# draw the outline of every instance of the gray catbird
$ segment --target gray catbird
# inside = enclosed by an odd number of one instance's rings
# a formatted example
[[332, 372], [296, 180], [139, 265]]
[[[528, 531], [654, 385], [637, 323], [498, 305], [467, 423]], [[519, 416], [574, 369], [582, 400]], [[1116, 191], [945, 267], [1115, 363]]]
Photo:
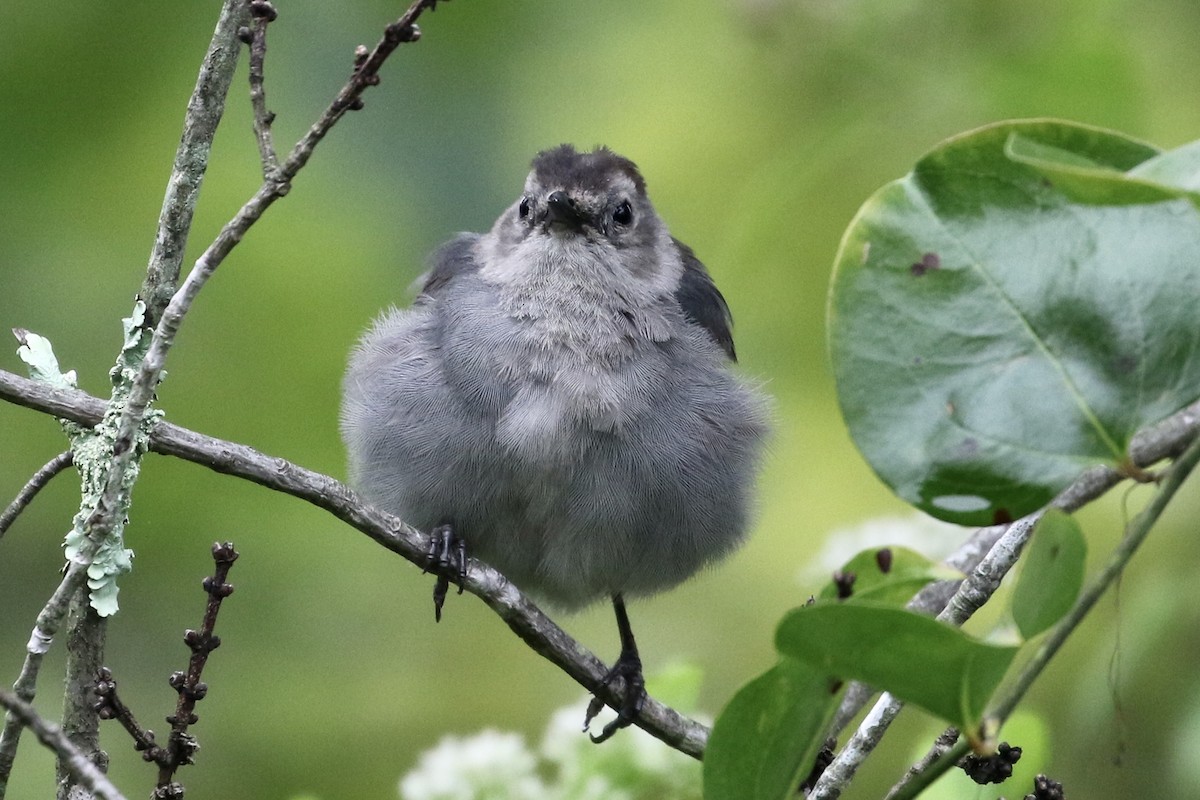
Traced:
[[353, 483], [371, 503], [432, 534], [430, 561], [442, 573], [434, 596], [438, 617], [449, 577], [466, 575], [466, 547], [523, 588], [568, 608], [611, 596], [621, 633], [622, 653], [603, 683], [622, 676], [628, 687], [618, 716], [596, 739], [602, 740], [632, 721], [645, 698], [639, 659], [622, 598], [672, 587], [737, 546], [746, 531], [751, 490], [768, 425], [766, 398], [728, 369], [735, 356], [727, 304], [693, 250], [672, 237], [650, 203], [642, 176], [632, 162], [602, 147], [582, 154], [566, 144], [537, 154], [522, 194], [485, 235], [461, 234], [439, 250], [413, 308], [386, 312], [356, 346], [345, 379], [341, 422]]

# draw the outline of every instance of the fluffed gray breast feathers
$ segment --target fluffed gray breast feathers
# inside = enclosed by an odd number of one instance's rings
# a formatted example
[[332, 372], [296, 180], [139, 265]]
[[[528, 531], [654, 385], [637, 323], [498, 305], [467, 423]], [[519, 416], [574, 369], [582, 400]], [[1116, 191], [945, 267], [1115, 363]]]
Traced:
[[671, 587], [739, 544], [749, 523], [751, 491], [767, 430], [766, 398], [729, 369], [734, 355], [728, 307], [693, 251], [672, 238], [646, 197], [644, 182], [632, 163], [604, 149], [582, 154], [564, 146], [538, 155], [521, 197], [486, 235], [461, 234], [437, 252], [423, 292], [411, 309], [386, 312], [356, 346], [345, 381], [341, 425], [350, 456], [351, 480], [370, 502], [424, 530], [451, 523], [476, 555], [523, 587], [568, 607], [610, 595], [648, 593]]

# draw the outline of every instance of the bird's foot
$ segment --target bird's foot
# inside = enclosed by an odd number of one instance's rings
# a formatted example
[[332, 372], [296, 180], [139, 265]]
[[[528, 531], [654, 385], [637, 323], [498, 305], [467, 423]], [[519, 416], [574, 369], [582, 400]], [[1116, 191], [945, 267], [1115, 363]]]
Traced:
[[457, 583], [458, 594], [462, 594], [467, 573], [468, 559], [465, 539], [457, 535], [450, 524], [442, 524], [431, 531], [424, 572], [434, 572], [437, 576], [433, 593], [435, 620], [440, 622], [444, 602], [451, 582]]
[[[632, 725], [643, 706], [647, 697], [641, 662], [637, 649], [623, 651], [612, 667], [602, 679], [597, 687], [596, 693], [619, 677], [623, 679], [625, 684], [624, 698], [617, 709], [617, 717], [605, 725], [599, 735], [589, 734], [593, 742], [598, 744], [609, 739], [619, 730]], [[585, 732], [595, 717], [606, 704], [597, 694], [592, 699], [588, 707], [584, 724]]]

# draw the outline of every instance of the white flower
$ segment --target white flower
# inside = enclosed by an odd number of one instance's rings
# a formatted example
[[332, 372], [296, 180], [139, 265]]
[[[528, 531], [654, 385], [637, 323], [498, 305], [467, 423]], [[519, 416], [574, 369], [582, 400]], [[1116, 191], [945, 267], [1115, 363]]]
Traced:
[[447, 736], [432, 749], [422, 754], [418, 766], [402, 778], [399, 787], [402, 800], [505, 800], [509, 798], [524, 800], [539, 800], [546, 797], [545, 788], [536, 774], [536, 760], [519, 734], [487, 730], [470, 737]]
[[841, 567], [859, 552], [871, 548], [889, 545], [902, 546], [921, 553], [936, 562], [942, 560], [964, 541], [973, 529], [944, 522], [918, 512], [902, 516], [898, 515], [872, 518], [851, 527], [835, 530], [826, 537], [824, 547], [803, 569], [799, 577], [802, 583], [809, 583], [813, 577], [825, 576]]

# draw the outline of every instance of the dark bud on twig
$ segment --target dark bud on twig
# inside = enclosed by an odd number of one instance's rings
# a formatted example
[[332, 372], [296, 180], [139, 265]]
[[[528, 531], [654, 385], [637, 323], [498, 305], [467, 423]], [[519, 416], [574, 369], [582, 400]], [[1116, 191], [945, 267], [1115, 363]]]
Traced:
[[1065, 800], [1065, 796], [1062, 784], [1049, 778], [1042, 774], [1038, 774], [1034, 781], [1034, 792], [1026, 795], [1024, 800]]
[[855, 573], [850, 571], [844, 572], [839, 570], [832, 575], [837, 592], [838, 599], [847, 599], [853, 594], [853, 587], [857, 577]]
[[249, 27], [243, 26], [238, 28], [237, 33], [237, 38], [243, 43], [248, 45], [252, 43], [253, 39], [253, 32]]
[[186, 674], [181, 671], [173, 671], [169, 677], [168, 681], [170, 686], [174, 689], [178, 691], [186, 684]]
[[415, 23], [407, 27], [402, 33], [402, 37], [401, 41], [406, 42], [415, 42], [420, 40], [421, 36], [421, 30]]
[[199, 750], [199, 745], [196, 739], [191, 734], [183, 733], [178, 735], [175, 741], [177, 750], [181, 754], [182, 758], [181, 763], [186, 764], [194, 764], [194, 754]]
[[151, 795], [151, 800], [183, 800], [185, 791], [183, 785], [177, 782], [172, 782], [165, 785], [157, 787]]
[[809, 793], [819, 780], [825, 770], [832, 762], [834, 758], [834, 750], [833, 748], [836, 744], [836, 740], [830, 738], [824, 745], [817, 755], [813, 768], [808, 776], [800, 785], [799, 790], [805, 794]]
[[220, 563], [232, 564], [239, 556], [232, 542], [224, 542], [222, 543], [214, 543], [212, 549], [212, 554], [215, 562]]
[[216, 581], [211, 575], [203, 579], [202, 585], [206, 592], [215, 597], [223, 598], [228, 596], [233, 593], [235, 587], [231, 584]]
[[[186, 718], [185, 725], [191, 725], [196, 723], [200, 719], [195, 713], [189, 713]], [[175, 714], [166, 716], [165, 720], [174, 727], [180, 720], [179, 715]]]
[[877, 564], [882, 574], [888, 574], [891, 570], [893, 562], [893, 551], [889, 548], [883, 548], [876, 552], [875, 558]]
[[1022, 754], [1021, 747], [1010, 747], [1005, 741], [998, 745], [996, 754], [989, 756], [968, 755], [959, 764], [960, 768], [977, 784], [984, 785], [991, 783], [1001, 783], [1011, 777], [1014, 765], [1018, 762]]
[[97, 670], [93, 693], [100, 698], [92, 707], [101, 719], [114, 719], [117, 715], [117, 710], [113, 702], [116, 689], [116, 684], [110, 669], [106, 667], [102, 667]]
[[347, 105], [348, 110], [355, 111], [362, 110], [365, 104], [361, 97], [356, 97]]
[[272, 22], [277, 19], [278, 13], [272, 4], [266, 0], [253, 0], [250, 4], [250, 12], [253, 17], [266, 18], [267, 22]]
[[193, 652], [210, 652], [216, 649], [220, 646], [221, 641], [219, 637], [215, 635], [210, 635], [206, 636], [201, 632], [191, 629], [186, 629], [184, 637], [184, 641]]
[[359, 44], [355, 49], [354, 56], [354, 66], [356, 69], [361, 67], [366, 61], [369, 55], [369, 49], [364, 45]]

